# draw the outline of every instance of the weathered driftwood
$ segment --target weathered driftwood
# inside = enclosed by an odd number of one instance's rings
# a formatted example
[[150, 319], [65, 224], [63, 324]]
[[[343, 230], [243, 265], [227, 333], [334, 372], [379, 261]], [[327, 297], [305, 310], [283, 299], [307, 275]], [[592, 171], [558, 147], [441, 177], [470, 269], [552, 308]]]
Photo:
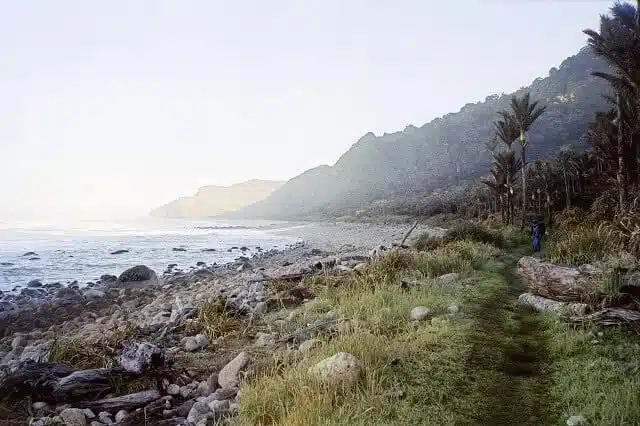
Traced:
[[584, 303], [568, 302], [561, 302], [528, 293], [524, 293], [519, 296], [518, 303], [524, 306], [527, 306], [539, 312], [554, 312], [563, 315], [582, 316], [588, 313], [590, 306]]
[[122, 396], [94, 401], [84, 401], [73, 405], [76, 405], [81, 408], [88, 408], [95, 412], [107, 411], [112, 412], [123, 410], [132, 410], [144, 406], [161, 398], [162, 396], [158, 390], [148, 390]]
[[404, 245], [406, 241], [413, 231], [414, 231], [418, 224], [418, 221], [416, 221], [412, 226], [405, 234], [403, 238], [400, 243], [395, 247], [400, 248], [405, 248], [406, 246]]
[[598, 293], [596, 281], [600, 272], [590, 265], [570, 266], [558, 265], [542, 261], [536, 258], [527, 256], [520, 259], [518, 263], [518, 271], [526, 282], [530, 293], [555, 300], [566, 302], [597, 302], [602, 296]]
[[52, 386], [51, 396], [44, 400], [54, 400], [58, 402], [69, 401], [75, 401], [113, 390], [114, 381], [119, 379], [133, 376], [132, 374], [120, 368], [106, 368], [102, 369], [83, 370], [74, 372], [67, 376], [58, 379]]
[[119, 359], [121, 366], [112, 368], [108, 368], [73, 371], [64, 364], [52, 363], [39, 363], [29, 360], [18, 364], [14, 370], [4, 375], [0, 380], [0, 395], [5, 396], [25, 397], [29, 396], [37, 400], [48, 402], [73, 402], [102, 395], [107, 392], [113, 391], [116, 380], [138, 377], [144, 374], [160, 376], [169, 366], [164, 350], [149, 344], [130, 344], [125, 347]]
[[289, 274], [284, 274], [280, 276], [276, 277], [266, 277], [258, 279], [253, 279], [248, 281], [249, 283], [266, 282], [275, 281], [296, 282], [301, 280], [307, 277], [319, 275], [320, 274], [316, 271], [312, 272]]
[[624, 325], [636, 330], [640, 329], [640, 311], [623, 308], [606, 308], [606, 309], [599, 311], [587, 316], [582, 320], [587, 321], [595, 321], [604, 326], [615, 326]]
[[149, 343], [126, 343], [118, 359], [119, 365], [126, 371], [136, 375], [142, 375], [149, 371], [162, 370], [166, 365], [167, 359], [165, 350]]

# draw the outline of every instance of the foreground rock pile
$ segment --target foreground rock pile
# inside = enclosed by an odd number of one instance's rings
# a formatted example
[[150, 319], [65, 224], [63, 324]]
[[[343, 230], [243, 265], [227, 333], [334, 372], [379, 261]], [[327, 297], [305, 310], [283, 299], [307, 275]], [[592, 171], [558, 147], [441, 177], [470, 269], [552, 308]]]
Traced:
[[[314, 297], [308, 288], [294, 283], [304, 277], [323, 273], [348, 274], [364, 270], [371, 259], [364, 251], [345, 246], [336, 254], [300, 246], [286, 252], [265, 254], [251, 259], [243, 258], [223, 269], [201, 268], [188, 273], [179, 272], [161, 277], [142, 264], [123, 272], [119, 277], [105, 276], [94, 285], [81, 288], [75, 286], [23, 294], [14, 298], [10, 307], [0, 312], [0, 389], [16, 398], [31, 401], [30, 412], [31, 424], [108, 425], [137, 425], [153, 418], [154, 424], [177, 425], [206, 425], [235, 414], [239, 408], [241, 371], [251, 367], [251, 350], [294, 343], [302, 354], [320, 342], [312, 337], [319, 332], [335, 330], [340, 320], [333, 312], [324, 313], [313, 324], [285, 335], [272, 332], [273, 325], [264, 324], [265, 329], [230, 342], [215, 329], [203, 328], [203, 305], [212, 310], [214, 317], [223, 311], [228, 321], [240, 321], [244, 324], [260, 324], [259, 319], [270, 311], [294, 308]], [[335, 359], [317, 368], [314, 375], [332, 382], [354, 383], [361, 374], [360, 363], [346, 355], [338, 354]], [[90, 368], [72, 368], [56, 362], [69, 351], [91, 352], [97, 348], [108, 352]], [[290, 283], [282, 290], [265, 285], [273, 278]], [[293, 310], [286, 320], [294, 321]], [[226, 327], [224, 323], [209, 326]]]

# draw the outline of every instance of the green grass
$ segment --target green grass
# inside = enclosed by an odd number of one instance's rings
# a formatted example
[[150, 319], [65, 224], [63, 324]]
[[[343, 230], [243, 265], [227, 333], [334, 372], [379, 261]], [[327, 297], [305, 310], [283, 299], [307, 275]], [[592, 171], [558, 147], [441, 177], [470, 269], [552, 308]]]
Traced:
[[637, 355], [640, 351], [640, 337], [624, 330], [616, 329], [602, 331], [603, 335], [598, 337], [598, 329], [573, 328], [550, 317], [547, 321], [547, 330], [549, 337], [549, 349], [553, 360], [551, 378], [552, 385], [550, 388], [555, 410], [564, 418], [574, 415], [583, 415], [590, 420], [592, 425], [640, 425], [640, 359]]
[[[340, 324], [337, 331], [315, 334], [322, 343], [305, 354], [282, 349], [263, 354], [259, 361], [261, 367], [248, 376], [243, 385], [240, 415], [229, 422], [236, 425], [364, 425], [545, 424], [563, 424], [570, 415], [585, 415], [593, 425], [640, 424], [638, 338], [622, 330], [606, 332], [596, 345], [587, 330], [576, 330], [552, 318], [516, 307], [515, 301], [522, 288], [515, 271], [515, 260], [529, 250], [521, 244], [527, 238], [514, 229], [490, 230], [503, 236], [493, 240], [510, 249], [504, 253], [485, 241], [475, 241], [480, 233], [456, 233], [457, 241], [442, 241], [425, 251], [408, 254], [392, 253], [360, 274], [316, 277], [306, 283], [313, 286], [319, 298], [297, 309], [298, 315], [286, 326], [295, 329], [312, 323], [329, 310], [337, 313]], [[365, 373], [359, 385], [350, 389], [337, 389], [312, 381], [306, 370], [315, 363], [340, 351], [350, 352], [364, 363]], [[419, 304], [432, 308], [437, 321], [414, 323], [408, 322], [408, 311]], [[449, 271], [461, 273], [461, 281], [455, 286], [440, 285], [434, 278]], [[414, 284], [407, 292], [399, 288], [400, 279]], [[460, 306], [459, 314], [449, 314], [446, 308], [453, 304]]]

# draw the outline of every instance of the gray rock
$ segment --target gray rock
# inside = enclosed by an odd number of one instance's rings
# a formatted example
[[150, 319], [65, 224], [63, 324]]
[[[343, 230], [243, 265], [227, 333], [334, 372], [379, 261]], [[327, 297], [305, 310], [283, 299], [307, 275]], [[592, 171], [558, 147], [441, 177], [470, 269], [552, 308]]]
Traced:
[[204, 381], [200, 382], [197, 388], [197, 394], [200, 396], [209, 396], [212, 392], [212, 391], [208, 383], [208, 381]]
[[322, 341], [318, 339], [311, 339], [301, 343], [299, 346], [299, 351], [302, 353], [306, 353], [313, 349], [313, 348], [321, 345]]
[[154, 271], [143, 265], [138, 265], [123, 272], [118, 279], [118, 285], [126, 287], [136, 288], [155, 287], [159, 287], [163, 284]]
[[189, 412], [187, 417], [187, 421], [194, 424], [198, 424], [201, 420], [205, 419], [210, 412], [208, 405], [203, 402], [195, 402]]
[[218, 379], [218, 374], [217, 372], [213, 372], [208, 378], [207, 380], [207, 384], [210, 390], [212, 391], [216, 390], [219, 386]]
[[38, 288], [43, 286], [42, 282], [38, 280], [33, 280], [27, 283], [27, 287], [32, 288]]
[[410, 312], [409, 316], [410, 320], [416, 321], [423, 320], [427, 318], [431, 315], [432, 315], [432, 311], [428, 308], [423, 306], [419, 306], [414, 308], [410, 311]]
[[180, 386], [176, 384], [170, 384], [167, 388], [167, 394], [170, 395], [178, 395], [180, 392]]
[[216, 418], [220, 418], [221, 417], [228, 411], [229, 405], [229, 401], [227, 400], [215, 400], [208, 403], [208, 405], [209, 409], [213, 412]]
[[15, 349], [19, 347], [24, 347], [27, 343], [27, 339], [22, 335], [18, 335], [12, 340], [11, 347], [13, 349]]
[[80, 409], [76, 408], [66, 408], [59, 413], [60, 417], [67, 426], [86, 426], [87, 424], [84, 412]]
[[583, 416], [581, 415], [577, 415], [579, 416], [570, 416], [566, 421], [567, 426], [585, 426], [589, 425], [589, 423], [587, 419]]
[[274, 335], [273, 334], [265, 333], [258, 333], [257, 332], [255, 345], [263, 347], [268, 346], [272, 346], [276, 344], [276, 339]]
[[103, 423], [107, 425], [110, 425], [114, 423], [110, 413], [106, 412], [100, 412], [98, 415], [99, 420]]
[[95, 289], [88, 289], [83, 292], [83, 296], [90, 299], [97, 299], [105, 297], [105, 293], [102, 291]]
[[445, 286], [449, 286], [453, 284], [459, 280], [459, 274], [457, 273], [449, 273], [438, 277], [436, 281], [440, 284]]
[[104, 424], [98, 421], [92, 421], [90, 424], [90, 426], [104, 426]]
[[447, 309], [450, 314], [455, 314], [459, 312], [459, 308], [458, 305], [454, 304], [451, 305], [447, 308], [449, 309]]
[[125, 410], [121, 410], [117, 412], [115, 416], [115, 422], [118, 423], [125, 419], [127, 416], [128, 418], [128, 412]]
[[218, 382], [222, 388], [230, 388], [237, 387], [240, 381], [239, 374], [240, 370], [248, 364], [249, 360], [249, 354], [246, 352], [241, 352], [220, 371], [218, 377]]
[[239, 392], [238, 388], [221, 388], [217, 389], [214, 393], [209, 396], [208, 401], [217, 400], [226, 400], [234, 398]]
[[255, 307], [254, 309], [254, 313], [259, 315], [267, 313], [268, 308], [266, 302], [258, 302]]
[[188, 352], [194, 352], [203, 348], [209, 344], [208, 339], [204, 334], [199, 334], [192, 337], [185, 337], [182, 342], [184, 350]]
[[361, 361], [357, 359], [354, 355], [344, 352], [339, 352], [333, 356], [325, 359], [310, 368], [309, 373], [319, 379], [333, 386], [344, 386], [349, 387], [355, 385], [360, 379], [363, 373], [363, 367]]
[[92, 410], [87, 408], [88, 409], [83, 409], [83, 412], [86, 418], [90, 419], [94, 419], [96, 417]]
[[188, 386], [182, 386], [179, 393], [182, 398], [185, 399], [189, 399], [192, 395], [196, 394], [195, 393], [194, 389]]

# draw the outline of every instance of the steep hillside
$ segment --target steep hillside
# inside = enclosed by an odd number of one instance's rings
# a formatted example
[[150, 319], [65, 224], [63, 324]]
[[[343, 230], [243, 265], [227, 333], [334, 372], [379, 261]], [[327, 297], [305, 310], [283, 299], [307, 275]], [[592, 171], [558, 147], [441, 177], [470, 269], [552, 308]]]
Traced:
[[282, 186], [284, 182], [260, 180], [251, 180], [229, 186], [206, 186], [199, 188], [195, 195], [180, 198], [153, 210], [150, 215], [157, 217], [188, 218], [210, 217], [241, 208], [266, 198], [275, 190]]
[[488, 172], [488, 156], [487, 143], [493, 135], [493, 122], [496, 118], [496, 112], [506, 108], [512, 95], [530, 91], [533, 99], [540, 99], [549, 109], [536, 123], [530, 134], [529, 161], [544, 155], [562, 145], [579, 143], [587, 123], [592, 120], [595, 111], [608, 108], [602, 94], [609, 90], [607, 83], [590, 75], [594, 71], [606, 71], [608, 66], [585, 47], [578, 54], [563, 61], [559, 68], [552, 68], [547, 77], [534, 80], [530, 85], [512, 94], [490, 95], [482, 102], [470, 103], [462, 107], [460, 111], [437, 118], [419, 128], [410, 125], [402, 131], [378, 137], [371, 133], [364, 135], [332, 166], [322, 166], [308, 171], [292, 179], [264, 200], [234, 213], [236, 217], [294, 218], [322, 214], [336, 215], [355, 210], [377, 199], [419, 196], [436, 189], [478, 178]]

